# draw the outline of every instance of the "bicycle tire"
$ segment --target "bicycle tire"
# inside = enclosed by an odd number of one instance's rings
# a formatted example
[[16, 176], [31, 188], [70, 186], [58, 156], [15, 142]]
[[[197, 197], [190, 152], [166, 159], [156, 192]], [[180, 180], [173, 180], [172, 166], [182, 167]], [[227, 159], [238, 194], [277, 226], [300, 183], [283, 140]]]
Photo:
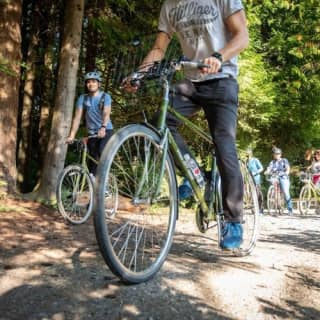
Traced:
[[270, 186], [269, 186], [267, 194], [267, 206], [269, 214], [275, 214], [276, 210], [276, 202], [275, 193], [275, 189], [273, 185], [272, 185]]
[[73, 224], [82, 224], [86, 222], [90, 216], [93, 208], [93, 183], [87, 171], [80, 165], [69, 165], [63, 169], [58, 179], [56, 194], [58, 209], [65, 220]]
[[260, 187], [259, 186], [258, 188], [256, 184], [256, 190], [258, 199], [259, 208], [261, 215], [264, 211], [264, 198], [263, 193]]
[[312, 192], [313, 194], [311, 187], [308, 185], [304, 185], [301, 189], [299, 196], [299, 211], [301, 215], [307, 215], [310, 211], [311, 204], [312, 198]]
[[[162, 179], [158, 178], [161, 173], [161, 160], [163, 156], [163, 149], [160, 145], [160, 137], [155, 131], [144, 125], [133, 124], [120, 129], [109, 141], [101, 157], [97, 170], [98, 174], [95, 195], [94, 224], [97, 241], [104, 260], [114, 274], [126, 283], [135, 284], [147, 281], [157, 273], [165, 261], [171, 247], [178, 213], [178, 204], [177, 185], [173, 162], [168, 152], [165, 161], [164, 171]], [[119, 208], [111, 217], [105, 214], [105, 200], [104, 195], [107, 187], [112, 193], [113, 186], [109, 182], [110, 174], [115, 178], [119, 195]], [[159, 179], [162, 182], [159, 189]]]
[[240, 161], [240, 167], [242, 175], [244, 187], [243, 206], [242, 227], [243, 225], [243, 241], [239, 250], [235, 250], [234, 254], [238, 256], [245, 256], [250, 254], [254, 248], [256, 244], [258, 238], [259, 228], [259, 206], [257, 192], [254, 180], [253, 180], [252, 176], [244, 163]]
[[[243, 180], [244, 193], [243, 198], [243, 213], [242, 217], [243, 237], [243, 241], [239, 249], [232, 250], [233, 254], [237, 256], [245, 256], [250, 254], [254, 248], [256, 244], [258, 238], [259, 228], [259, 206], [256, 187], [252, 176], [244, 163], [240, 162], [240, 167]], [[220, 246], [221, 241], [224, 219], [223, 214], [217, 214], [218, 228], [218, 242]]]

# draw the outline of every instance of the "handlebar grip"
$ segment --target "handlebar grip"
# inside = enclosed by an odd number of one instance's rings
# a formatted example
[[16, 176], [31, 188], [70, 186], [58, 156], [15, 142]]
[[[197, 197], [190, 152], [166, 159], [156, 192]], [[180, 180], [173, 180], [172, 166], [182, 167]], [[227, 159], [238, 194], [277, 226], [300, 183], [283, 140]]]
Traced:
[[138, 78], [134, 79], [131, 79], [130, 81], [130, 85], [134, 87], [140, 87], [141, 83], [140, 79], [136, 79]]
[[202, 63], [203, 62], [198, 62], [197, 68], [201, 69], [204, 68], [209, 68], [212, 67], [208, 64]]
[[210, 65], [200, 62], [192, 61], [181, 61], [181, 65], [185, 67], [196, 68], [200, 69], [203, 68], [210, 68]]

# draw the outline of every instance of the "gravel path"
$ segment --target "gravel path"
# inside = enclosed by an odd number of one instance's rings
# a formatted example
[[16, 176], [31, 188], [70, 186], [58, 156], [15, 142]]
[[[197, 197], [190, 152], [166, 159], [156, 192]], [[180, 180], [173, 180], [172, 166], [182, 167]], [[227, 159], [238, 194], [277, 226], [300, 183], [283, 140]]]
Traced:
[[0, 242], [0, 320], [29, 320], [144, 319], [148, 320], [163, 319], [297, 319], [320, 319], [320, 216], [273, 217], [266, 215], [261, 217], [259, 241], [251, 256], [238, 258], [232, 257], [218, 250], [216, 243], [216, 229], [202, 235], [196, 230], [194, 215], [187, 212], [181, 212], [173, 247], [167, 261], [157, 276], [147, 283], [133, 286], [125, 286], [114, 277], [104, 263], [97, 248], [91, 221], [81, 226], [66, 226], [58, 214], [32, 202], [3, 201], [0, 205], [0, 225], [1, 229]]

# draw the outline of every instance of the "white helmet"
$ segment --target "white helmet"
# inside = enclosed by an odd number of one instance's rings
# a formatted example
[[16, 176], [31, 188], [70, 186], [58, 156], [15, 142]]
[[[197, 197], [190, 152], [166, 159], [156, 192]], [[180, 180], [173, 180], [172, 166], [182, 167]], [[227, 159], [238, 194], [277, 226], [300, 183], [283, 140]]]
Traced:
[[282, 150], [280, 148], [274, 147], [272, 149], [272, 153], [275, 154], [282, 154]]
[[101, 82], [102, 80], [99, 72], [93, 71], [95, 72], [88, 72], [85, 76], [84, 78], [85, 84], [87, 80], [91, 79], [98, 80], [96, 81]]

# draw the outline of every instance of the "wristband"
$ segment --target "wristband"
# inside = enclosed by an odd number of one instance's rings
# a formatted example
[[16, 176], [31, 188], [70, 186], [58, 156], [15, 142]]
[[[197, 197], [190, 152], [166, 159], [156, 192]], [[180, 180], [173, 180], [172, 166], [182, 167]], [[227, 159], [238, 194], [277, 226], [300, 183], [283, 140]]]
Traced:
[[223, 59], [222, 54], [216, 51], [214, 52], [213, 52], [211, 56], [216, 58], [217, 59], [222, 63], [223, 63]]
[[101, 125], [100, 130], [102, 128], [106, 129], [106, 126], [105, 125]]

